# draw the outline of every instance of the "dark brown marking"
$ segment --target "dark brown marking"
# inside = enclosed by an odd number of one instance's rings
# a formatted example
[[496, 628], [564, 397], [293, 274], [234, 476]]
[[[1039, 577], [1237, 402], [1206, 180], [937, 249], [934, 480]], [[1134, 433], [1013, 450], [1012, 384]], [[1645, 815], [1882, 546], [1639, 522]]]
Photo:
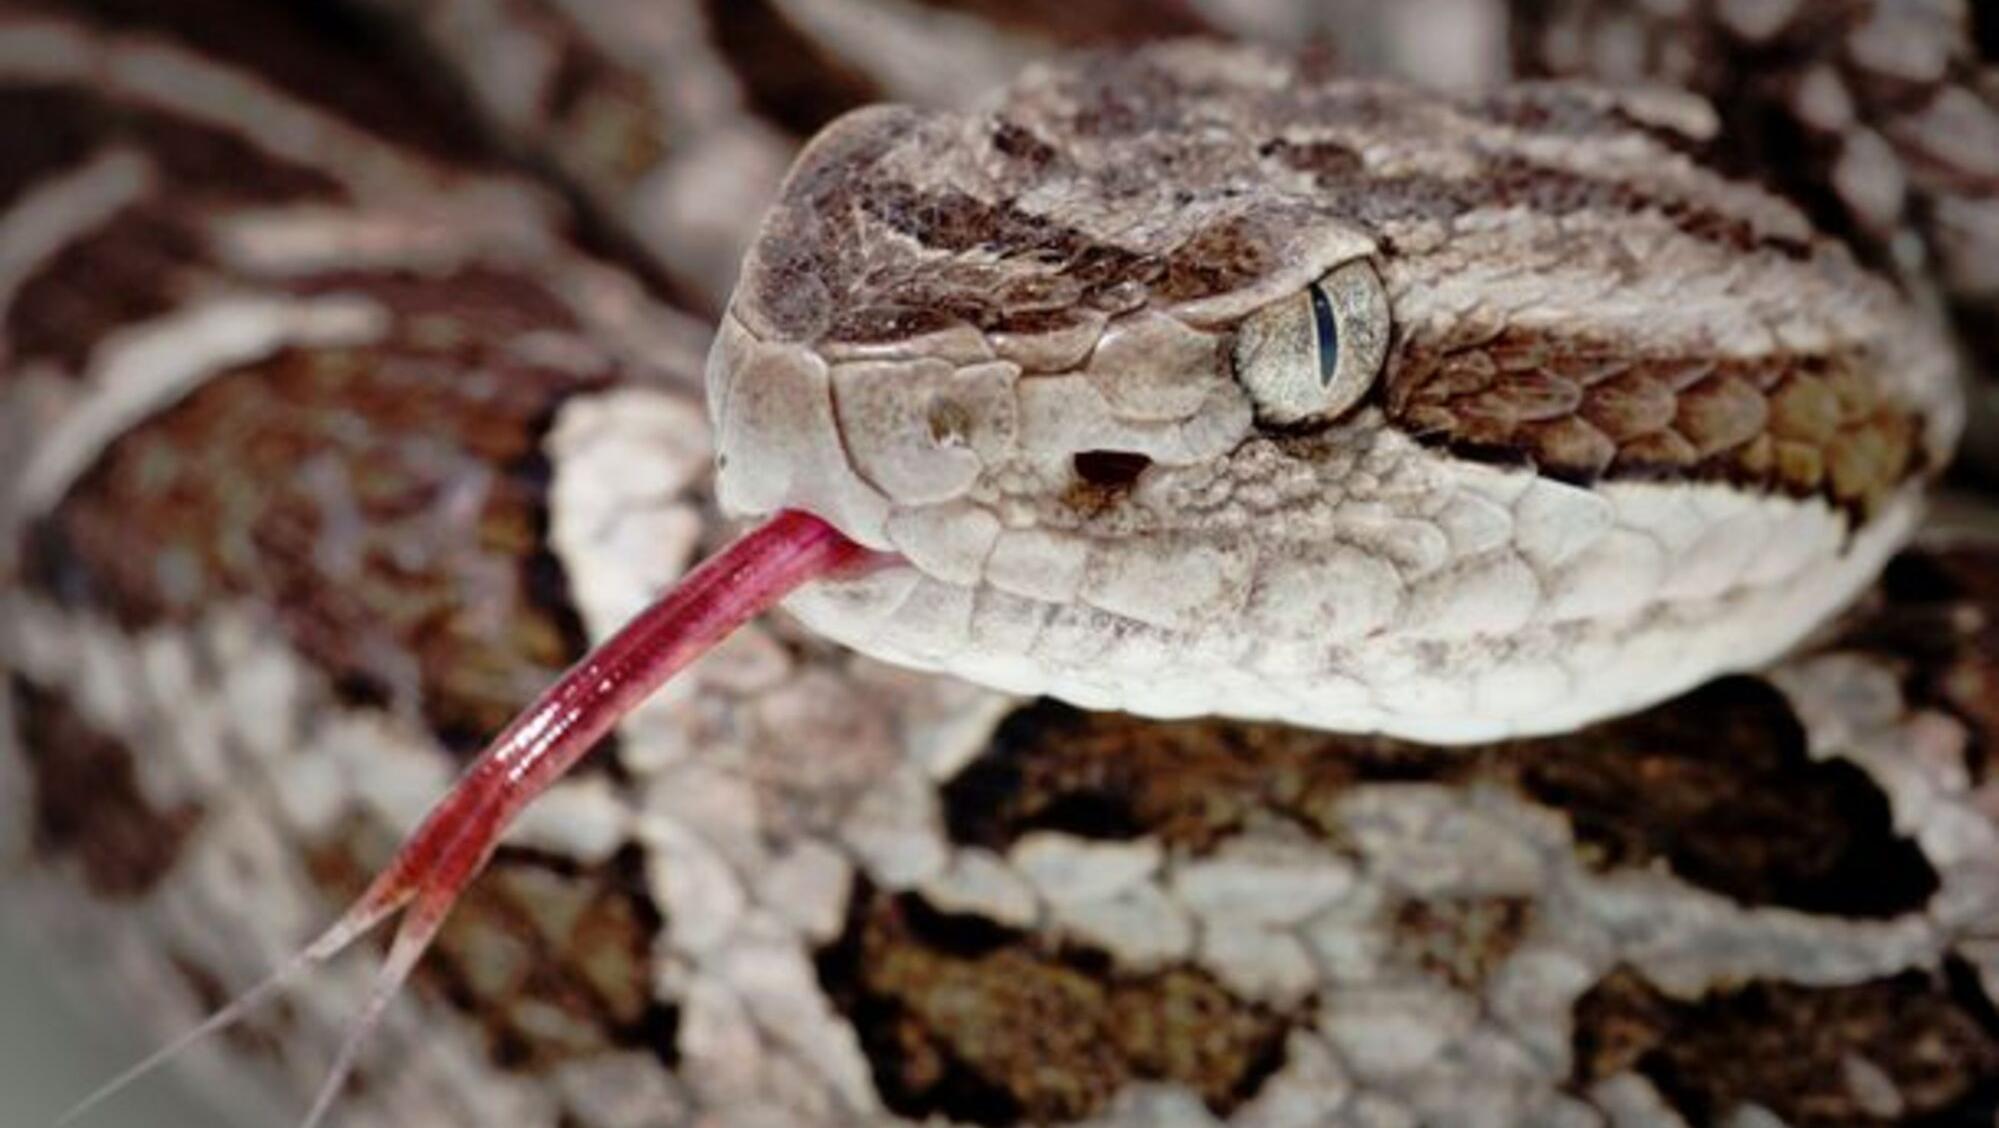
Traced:
[[253, 0], [176, 0], [168, 5], [146, 0], [29, 0], [31, 5], [90, 20], [107, 30], [158, 36], [222, 64], [246, 72], [306, 104], [334, 114], [389, 141], [459, 165], [489, 161], [479, 140], [485, 135], [435, 65], [426, 60], [399, 58], [396, 38], [384, 26], [333, 0], [293, 0], [280, 6]]
[[[343, 188], [327, 173], [267, 153], [245, 139], [206, 124], [145, 107], [111, 102], [95, 91], [64, 85], [29, 85], [0, 88], [0, 133], [11, 145], [0, 167], [0, 184], [14, 185], [13, 194], [35, 179], [112, 144], [125, 144], [145, 152], [158, 168], [165, 188], [177, 196], [179, 206], [215, 203], [285, 203], [342, 198]], [[11, 148], [18, 138], [23, 148]]]
[[1979, 58], [1989, 65], [1999, 65], [1999, 6], [1988, 4], [1971, 4], [1970, 11], [1974, 38]]
[[[964, 323], [992, 332], [1025, 332], [1074, 325], [1076, 304], [1120, 312], [1151, 299], [1163, 302], [1189, 301], [1231, 291], [1256, 279], [1273, 267], [1278, 226], [1266, 219], [1225, 218], [1200, 231], [1169, 255], [1156, 257], [1092, 239], [1079, 231], [1004, 203], [989, 203], [955, 191], [922, 191], [900, 182], [884, 181], [859, 184], [854, 201], [867, 215], [922, 247], [923, 255], [885, 266], [857, 256], [820, 255], [810, 289], [836, 311], [824, 336], [839, 341], [875, 341]], [[1060, 286], [1072, 297], [1068, 305], [1023, 309], [1011, 304], [1025, 266], [1039, 267], [1048, 287]], [[802, 318], [781, 330], [795, 333], [812, 323]]]
[[1365, 160], [1357, 150], [1337, 142], [1321, 140], [1298, 142], [1280, 138], [1263, 143], [1259, 148], [1259, 156], [1275, 158], [1290, 167], [1330, 182], [1362, 174], [1365, 168]]
[[83, 95], [59, 86], [0, 86], [0, 135], [9, 141], [4, 157], [0, 157], [0, 208], [12, 207], [36, 182], [83, 164], [109, 138], [108, 124]]
[[1059, 160], [1059, 153], [1052, 145], [1029, 128], [1003, 119], [995, 125], [992, 135], [992, 143], [995, 150], [1007, 157], [1024, 162], [1036, 169], [1044, 169]]
[[1386, 401], [1390, 419], [1419, 438], [1480, 460], [1525, 462], [1552, 476], [1583, 482], [1605, 479], [1679, 479], [1725, 481], [1750, 489], [1799, 498], [1821, 497], [1864, 518], [1926, 468], [1920, 417], [1890, 400], [1864, 372], [1873, 361], [1861, 353], [1775, 354], [1750, 360], [1635, 354], [1612, 342], [1510, 329], [1497, 336], [1452, 343], [1407, 337], [1397, 342], [1387, 367]]
[[[1741, 1106], [1754, 1103], [1803, 1128], [1897, 1124], [1969, 1124], [1990, 1121], [1993, 1077], [1999, 1076], [1999, 1039], [1992, 1028], [1992, 1012], [1969, 969], [1953, 968], [1940, 975], [1917, 972], [1846, 986], [1819, 987], [1760, 981], [1685, 1001], [1664, 994], [1630, 969], [1620, 967], [1579, 1000], [1575, 1009], [1575, 1081], [1581, 1087], [1632, 1070], [1648, 1078], [1670, 1105], [1694, 1124], [1720, 1123]], [[1856, 1061], [1887, 1079], [1893, 1090], [1893, 1106], [1884, 1106], [1874, 1094], [1857, 1093], [1851, 1081]]]
[[1323, 142], [1294, 144], [1281, 141], [1265, 147], [1266, 154], [1295, 169], [1312, 174], [1329, 210], [1354, 218], [1371, 227], [1425, 220], [1447, 220], [1475, 210], [1521, 208], [1555, 218], [1590, 212], [1618, 215], [1658, 215], [1688, 237], [1740, 251], [1768, 250], [1794, 260], [1805, 260], [1818, 251], [1811, 243], [1757, 228], [1749, 218], [1730, 214], [1681, 195], [1665, 194], [1631, 181], [1597, 177], [1534, 162], [1514, 154], [1487, 155], [1480, 170], [1462, 179], [1415, 173], [1375, 175], [1340, 145]]
[[1679, 878], [1745, 903], [1861, 917], [1890, 917], [1922, 907], [1940, 884], [1918, 846], [1896, 832], [1885, 795], [1856, 766], [1840, 761], [1815, 762], [1806, 752], [1804, 733], [1782, 697], [1761, 681], [1732, 677], [1638, 715], [1558, 737], [1455, 750], [1223, 720], [1152, 722], [1117, 714], [1087, 714], [1047, 701], [1024, 707], [1002, 722], [988, 749], [944, 789], [945, 815], [954, 841], [1001, 850], [1036, 828], [1114, 840], [1150, 835], [1192, 852], [1206, 851], [1262, 818], [1294, 822], [1337, 848], [1344, 837], [1339, 804], [1354, 788], [1374, 783], [1408, 781], [1505, 786], [1568, 817], [1586, 860], [1601, 869], [1644, 868], [1664, 861]]
[[80, 240], [70, 243], [25, 283], [5, 313], [4, 332], [13, 345], [10, 372], [36, 360], [53, 361], [65, 374], [84, 374], [90, 354], [112, 330], [166, 314], [209, 264], [208, 249], [194, 219], [177, 203], [155, 200], [128, 209]]
[[868, 187], [858, 182], [863, 172], [878, 161], [919, 117], [912, 111], [889, 110], [846, 120], [820, 136], [791, 174], [778, 208], [767, 218], [768, 232], [756, 245], [743, 282], [756, 296], [756, 304], [779, 333], [790, 339], [811, 339], [824, 332], [831, 320], [833, 297], [856, 267], [840, 252], [842, 243], [854, 240], [854, 215]]
[[581, 652], [583, 640], [560, 567], [546, 550], [548, 473], [539, 443], [566, 397], [604, 384], [611, 374], [582, 375], [525, 362], [506, 348], [521, 333], [569, 328], [570, 317], [530, 280], [472, 270], [446, 276], [343, 276], [338, 289], [373, 294], [398, 312], [392, 338], [377, 346], [294, 350], [213, 377], [184, 400], [119, 438], [36, 531], [34, 581], [67, 603], [97, 605], [130, 627], [184, 621], [230, 599], [262, 603], [295, 644], [355, 699], [419, 707], [446, 741], [465, 750], [476, 747]]
[[156, 171], [155, 188], [146, 198], [65, 247], [27, 279], [7, 310], [2, 328], [11, 344], [11, 373], [33, 360], [52, 361], [68, 374], [81, 374], [90, 351], [115, 329], [168, 312], [212, 268], [204, 230], [210, 211], [238, 204], [281, 204], [341, 198], [344, 190], [324, 173], [265, 154], [242, 139], [212, 127], [159, 112], [106, 102], [92, 91], [62, 86], [19, 86], [0, 89], [0, 135], [8, 144], [0, 162], [0, 204], [114, 144], [140, 149]]
[[843, 113], [884, 99], [881, 90], [865, 71], [831, 53], [797, 28], [768, 0], [703, 0], [702, 8], [718, 47], [744, 85], [756, 110], [798, 136], [809, 136]]
[[1185, 1085], [1221, 1115], [1243, 1104], [1283, 1065], [1285, 1036], [1299, 1019], [1237, 998], [1204, 971], [1181, 967], [1142, 973], [1118, 973], [1102, 953], [1012, 931], [981, 918], [940, 914], [913, 895], [896, 896], [865, 888], [857, 891], [846, 934], [820, 957], [820, 980], [858, 1031], [887, 1106], [904, 1117], [938, 1117], [986, 1125], [1071, 1121], [1101, 1112], [1122, 1087], [1136, 1080], [1159, 1080]]
[[1642, 867], [1662, 857], [1682, 879], [1749, 905], [1778, 905], [1815, 913], [1883, 919], [1921, 908], [1939, 887], [1939, 878], [1917, 844], [1898, 833], [1886, 795], [1860, 768], [1841, 760], [1815, 761], [1809, 754], [1803, 728], [1783, 697], [1763, 681], [1737, 677], [1720, 680], [1662, 707], [1573, 735], [1500, 747], [1522, 791], [1536, 802], [1567, 812], [1587, 857], [1605, 868]]
[[1969, 775], [1985, 787], [1999, 777], [1999, 547], [1974, 542], [1957, 546], [1910, 549], [1890, 563], [1878, 588], [1856, 612], [1838, 644], [1840, 649], [1862, 652], [1898, 676], [1912, 709], [1933, 709], [1962, 723], [1968, 739], [1964, 754]]
[[74, 858], [81, 868], [86, 887], [107, 899], [124, 900], [142, 897], [172, 870], [188, 837], [202, 819], [202, 808], [190, 802], [160, 810], [143, 794], [137, 778], [133, 749], [86, 721], [62, 692], [40, 687], [17, 675], [11, 681], [19, 743], [26, 757], [32, 784], [32, 842], [38, 852], [54, 858]]

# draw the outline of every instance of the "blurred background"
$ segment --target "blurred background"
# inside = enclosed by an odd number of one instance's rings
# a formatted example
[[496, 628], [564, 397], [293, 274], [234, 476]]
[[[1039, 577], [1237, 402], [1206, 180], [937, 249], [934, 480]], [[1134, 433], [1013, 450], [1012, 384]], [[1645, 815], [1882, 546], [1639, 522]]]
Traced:
[[[62, 989], [49, 977], [49, 953], [31, 947], [11, 929], [0, 923], [0, 1110], [9, 1124], [32, 1128], [49, 1124], [75, 1100], [151, 1049], [145, 1037], [127, 1025], [84, 1013], [86, 1001], [79, 993]], [[179, 1073], [169, 1072], [117, 1103], [101, 1109], [84, 1123], [102, 1128], [206, 1128], [214, 1123], [212, 1114], [204, 1113]]]

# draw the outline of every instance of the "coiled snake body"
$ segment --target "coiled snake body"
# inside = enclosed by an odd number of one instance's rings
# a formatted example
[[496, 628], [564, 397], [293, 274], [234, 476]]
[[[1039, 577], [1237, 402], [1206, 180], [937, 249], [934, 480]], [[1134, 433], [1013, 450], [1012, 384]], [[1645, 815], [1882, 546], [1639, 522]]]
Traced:
[[[373, 999], [415, 975], [332, 1110], [353, 1124], [1806, 1124], [1987, 1117], [1999, 1065], [1995, 747], [1992, 553], [1931, 538], [1841, 626], [1827, 624], [1909, 539], [1968, 415], [1958, 373], [1990, 374], [1999, 240], [1999, 142], [1989, 17], [1949, 4], [1457, 4], [1515, 79], [1461, 94], [1337, 74], [1323, 52], [1128, 39], [1183, 31], [1300, 39], [1325, 5], [360, 0], [291, 7], [33, 2], [0, 14], [0, 665], [0, 842], [10, 907], [160, 1033], [181, 1031], [276, 968], [299, 971], [396, 911], [406, 916]], [[224, 1045], [217, 1095], [314, 1092], [370, 984], [322, 966]], [[1395, 4], [1332, 28], [1419, 69], [1453, 23], [1402, 23]], [[785, 615], [756, 620], [648, 701], [644, 689], [796, 584]], [[553, 782], [617, 716], [634, 705], [602, 755]]]

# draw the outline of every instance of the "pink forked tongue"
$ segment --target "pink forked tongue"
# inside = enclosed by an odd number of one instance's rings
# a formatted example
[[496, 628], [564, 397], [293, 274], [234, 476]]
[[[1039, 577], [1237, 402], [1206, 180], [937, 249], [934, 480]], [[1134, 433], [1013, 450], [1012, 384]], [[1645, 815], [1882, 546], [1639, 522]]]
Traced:
[[693, 570], [680, 583], [569, 670], [498, 736], [439, 801], [368, 888], [329, 929], [262, 983], [78, 1104], [57, 1123], [65, 1125], [205, 1035], [229, 1026], [308, 966], [324, 962], [398, 912], [405, 914], [361, 1014], [352, 1021], [335, 1064], [303, 1126], [313, 1128], [323, 1119], [352, 1069], [359, 1049], [437, 932], [459, 896], [488, 861], [502, 834], [524, 807], [570, 769], [614, 725], [679, 670], [752, 618], [807, 582], [894, 559], [857, 544], [814, 515], [784, 510]]

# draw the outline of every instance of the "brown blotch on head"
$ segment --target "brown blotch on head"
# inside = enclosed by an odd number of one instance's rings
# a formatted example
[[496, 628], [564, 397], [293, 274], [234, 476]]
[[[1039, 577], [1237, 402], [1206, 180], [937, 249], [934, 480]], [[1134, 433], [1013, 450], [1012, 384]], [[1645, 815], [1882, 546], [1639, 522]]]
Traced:
[[[1397, 222], [1446, 221], [1471, 211], [1517, 208], [1556, 218], [1590, 212], [1620, 215], [1655, 215], [1691, 238], [1742, 252], [1765, 250], [1796, 260], [1809, 259], [1816, 251], [1810, 243], [1759, 228], [1752, 220], [1685, 195], [1670, 194], [1660, 185], [1594, 176], [1509, 154], [1490, 155], [1474, 175], [1456, 178], [1425, 173], [1371, 173], [1359, 153], [1332, 141], [1295, 142], [1281, 138], [1260, 145], [1258, 156], [1312, 176], [1324, 202], [1335, 211], [1374, 228]], [[1396, 109], [1383, 105], [1378, 115], [1393, 115]], [[1360, 112], [1361, 106], [1348, 104], [1345, 112]]]
[[1857, 766], [1841, 761], [1814, 761], [1807, 753], [1802, 728], [1782, 696], [1760, 680], [1730, 677], [1643, 713], [1566, 735], [1459, 750], [1225, 720], [1157, 722], [1116, 714], [1085, 713], [1047, 701], [1022, 708], [1001, 723], [988, 749], [944, 788], [946, 824], [954, 840], [1002, 851], [1027, 832], [1046, 828], [1104, 840], [1152, 836], [1189, 851], [1205, 851], [1257, 821], [1272, 818], [1304, 827], [1338, 850], [1344, 847], [1341, 801], [1355, 789], [1376, 783], [1414, 782], [1505, 787], [1568, 817], [1584, 861], [1598, 869], [1647, 868], [1663, 862], [1681, 879], [1744, 903], [1858, 917], [1892, 917], [1924, 906], [1940, 881], [1916, 844], [1896, 833], [1886, 796]]
[[561, 402], [610, 378], [539, 366], [507, 351], [507, 342], [521, 333], [571, 328], [570, 316], [530, 282], [471, 271], [437, 278], [346, 276], [330, 288], [376, 294], [398, 317], [390, 340], [366, 347], [290, 350], [211, 378], [184, 399], [118, 438], [32, 533], [30, 581], [66, 604], [98, 606], [135, 630], [157, 622], [186, 622], [231, 599], [259, 600], [293, 643], [353, 700], [419, 708], [447, 744], [473, 751], [582, 651], [584, 640], [560, 566], [546, 551], [548, 471], [540, 444]]
[[1685, 1001], [1663, 993], [1629, 968], [1615, 969], [1574, 1005], [1574, 1083], [1581, 1088], [1628, 1071], [1647, 1077], [1669, 1105], [1694, 1124], [1720, 1123], [1741, 1106], [1757, 1104], [1791, 1124], [1809, 1128], [1920, 1123], [1967, 1124], [1990, 1121], [1992, 1077], [1999, 1074], [1999, 1035], [1995, 1035], [1992, 1009], [1969, 968], [1951, 964], [1940, 974], [1916, 972], [1850, 985], [1819, 987], [1759, 980]]
[[1100, 1112], [1129, 1083], [1148, 1080], [1182, 1084], [1223, 1116], [1249, 1099], [1283, 1065], [1285, 1036], [1300, 1019], [1236, 997], [1206, 972], [1188, 967], [1129, 974], [1115, 970], [1102, 953], [1007, 929], [982, 919], [938, 913], [914, 895], [894, 895], [863, 887], [857, 890], [845, 934], [819, 957], [821, 983], [858, 1032], [884, 1100], [899, 1115], [919, 1119], [936, 1116], [983, 1125], [1042, 1123], [1080, 1119]]
[[172, 870], [188, 837], [201, 820], [202, 807], [187, 801], [165, 809], [155, 805], [141, 790], [131, 747], [87, 722], [61, 691], [42, 688], [18, 676], [11, 679], [19, 744], [26, 758], [32, 786], [32, 843], [36, 852], [52, 858], [76, 860], [87, 886], [96, 895], [119, 900], [142, 897]]
[[1277, 235], [1276, 225], [1264, 219], [1239, 215], [1204, 227], [1166, 258], [1164, 273], [1152, 290], [1156, 300], [1169, 303], [1193, 301], [1237, 290], [1270, 272], [1275, 266], [1279, 249], [1272, 244]]
[[[867, 144], [869, 130], [856, 128], [852, 138], [836, 133], [831, 147], [839, 154], [814, 162], [799, 176], [774, 224], [800, 224], [800, 238], [788, 242], [767, 235], [751, 278], [760, 311], [786, 337], [854, 342], [893, 340], [964, 324], [989, 332], [1038, 332], [1075, 324], [1084, 306], [1117, 313], [1143, 303], [1148, 287], [1168, 269], [1166, 262], [1093, 239], [1074, 229], [1004, 202], [989, 202], [955, 190], [922, 190], [898, 181], [871, 179], [864, 170], [878, 155], [870, 148], [849, 157], [838, 151]], [[896, 235], [885, 241], [878, 230], [864, 237], [855, 215]], [[1189, 275], [1178, 284], [1191, 295], [1201, 293], [1202, 279]]]
[[1015, 122], [1002, 120], [995, 125], [991, 137], [991, 143], [995, 151], [1011, 159], [1020, 161], [1038, 170], [1045, 168], [1059, 159], [1059, 153], [1054, 147], [1032, 130]]
[[1721, 481], [1783, 497], [1819, 497], [1864, 519], [1925, 468], [1920, 416], [1892, 401], [1862, 370], [1874, 360], [1858, 353], [1780, 354], [1746, 360], [1632, 354], [1609, 342], [1511, 328], [1495, 336], [1453, 342], [1404, 337], [1391, 352], [1386, 381], [1390, 420], [1420, 439], [1481, 460], [1530, 463], [1547, 475], [1585, 483], [1604, 479]]

